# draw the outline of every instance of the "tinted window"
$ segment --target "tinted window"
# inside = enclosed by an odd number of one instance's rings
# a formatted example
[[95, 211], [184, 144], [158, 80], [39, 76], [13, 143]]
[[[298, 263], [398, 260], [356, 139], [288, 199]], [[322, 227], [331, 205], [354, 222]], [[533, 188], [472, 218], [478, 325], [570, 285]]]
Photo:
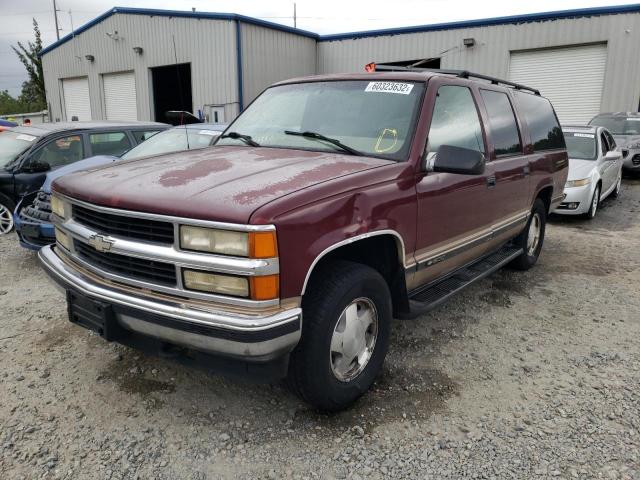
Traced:
[[617, 147], [617, 145], [614, 138], [613, 137], [608, 131], [605, 131], [603, 132], [605, 136], [606, 137], [611, 150], [615, 150]]
[[574, 159], [591, 160], [595, 160], [597, 151], [596, 148], [596, 136], [592, 133], [570, 132], [565, 132], [564, 135], [566, 143], [567, 151], [569, 158]]
[[604, 134], [603, 132], [601, 135], [602, 154], [604, 155], [604, 154], [611, 150], [611, 148], [607, 139]]
[[34, 161], [47, 163], [52, 167], [60, 166], [69, 164], [84, 158], [84, 150], [81, 136], [77, 135], [61, 138], [51, 141], [35, 153], [31, 159], [32, 163]]
[[119, 156], [131, 148], [131, 144], [125, 132], [106, 132], [104, 133], [94, 133], [90, 134], [90, 142], [93, 155], [106, 155]]
[[560, 149], [565, 147], [564, 138], [560, 126], [549, 101], [542, 97], [531, 94], [516, 92], [516, 96], [518, 101], [519, 110], [524, 116], [529, 130], [534, 151]]
[[439, 88], [434, 108], [428, 140], [427, 152], [436, 152], [441, 145], [447, 145], [465, 148], [485, 152], [481, 126], [474, 100], [469, 89], [465, 87], [455, 86], [443, 86]]
[[522, 149], [517, 125], [514, 113], [508, 96], [504, 93], [487, 90], [481, 90], [481, 94], [489, 116], [489, 121], [491, 129], [491, 137], [495, 150], [497, 156], [521, 153]]
[[159, 130], [155, 130], [147, 131], [140, 130], [136, 131], [131, 132], [133, 135], [135, 139], [138, 144], [148, 139], [154, 135], [159, 132]]

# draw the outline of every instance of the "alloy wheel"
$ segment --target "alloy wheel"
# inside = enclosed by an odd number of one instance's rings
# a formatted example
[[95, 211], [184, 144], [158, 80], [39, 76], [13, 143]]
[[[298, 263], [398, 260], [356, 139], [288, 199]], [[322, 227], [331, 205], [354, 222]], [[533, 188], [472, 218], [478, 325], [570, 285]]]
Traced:
[[541, 235], [542, 222], [539, 214], [535, 212], [533, 216], [532, 216], [529, 228], [527, 240], [527, 254], [531, 256], [535, 255], [536, 250], [537, 250]]
[[6, 234], [10, 232], [13, 228], [14, 224], [12, 212], [9, 208], [2, 204], [0, 204], [0, 235]]

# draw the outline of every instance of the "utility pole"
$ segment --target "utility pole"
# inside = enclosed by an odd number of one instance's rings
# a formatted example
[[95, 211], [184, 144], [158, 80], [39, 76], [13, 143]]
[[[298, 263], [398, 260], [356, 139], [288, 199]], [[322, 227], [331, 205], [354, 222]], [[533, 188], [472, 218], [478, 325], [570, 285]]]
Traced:
[[59, 30], [58, 17], [57, 12], [58, 14], [58, 10], [56, 4], [56, 0], [53, 0], [53, 6], [55, 22], [56, 36], [58, 41], [60, 39]]
[[294, 11], [293, 16], [294, 24], [294, 28], [297, 28], [297, 19], [296, 8], [296, 4], [294, 1]]

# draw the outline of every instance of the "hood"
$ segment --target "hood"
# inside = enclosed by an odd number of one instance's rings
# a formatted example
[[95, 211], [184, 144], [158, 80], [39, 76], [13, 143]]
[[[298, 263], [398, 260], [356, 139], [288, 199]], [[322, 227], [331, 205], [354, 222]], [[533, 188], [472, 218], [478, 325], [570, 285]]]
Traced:
[[106, 156], [96, 156], [81, 160], [50, 171], [46, 174], [46, 179], [41, 189], [47, 193], [51, 193], [51, 186], [53, 181], [65, 175], [75, 172], [102, 166], [120, 159], [118, 157], [104, 155]]
[[109, 207], [199, 219], [238, 223], [248, 223], [251, 214], [258, 208], [276, 199], [318, 184], [346, 175], [394, 163], [386, 160], [333, 153], [287, 149], [222, 146], [169, 154], [137, 160], [119, 162], [94, 171], [76, 173], [57, 180], [54, 185], [55, 190], [74, 198]]
[[586, 178], [591, 176], [592, 171], [596, 168], [598, 164], [596, 160], [589, 160], [577, 159], [569, 158], [569, 167], [568, 176], [567, 180], [577, 180]]

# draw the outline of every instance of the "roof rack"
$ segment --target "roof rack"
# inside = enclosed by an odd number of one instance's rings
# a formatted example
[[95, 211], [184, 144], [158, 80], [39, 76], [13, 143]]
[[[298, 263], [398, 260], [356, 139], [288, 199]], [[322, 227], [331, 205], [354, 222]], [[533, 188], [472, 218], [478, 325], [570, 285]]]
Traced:
[[445, 69], [423, 68], [417, 66], [425, 61], [421, 61], [409, 66], [402, 66], [379, 64], [375, 64], [375, 71], [387, 71], [391, 72], [396, 71], [425, 72], [431, 72], [443, 74], [453, 75], [457, 77], [466, 79], [475, 78], [489, 81], [490, 82], [495, 85], [506, 85], [512, 87], [517, 90], [524, 90], [529, 91], [537, 95], [540, 95], [539, 90], [520, 84], [481, 74], [474, 73], [466, 70], [453, 70]]

